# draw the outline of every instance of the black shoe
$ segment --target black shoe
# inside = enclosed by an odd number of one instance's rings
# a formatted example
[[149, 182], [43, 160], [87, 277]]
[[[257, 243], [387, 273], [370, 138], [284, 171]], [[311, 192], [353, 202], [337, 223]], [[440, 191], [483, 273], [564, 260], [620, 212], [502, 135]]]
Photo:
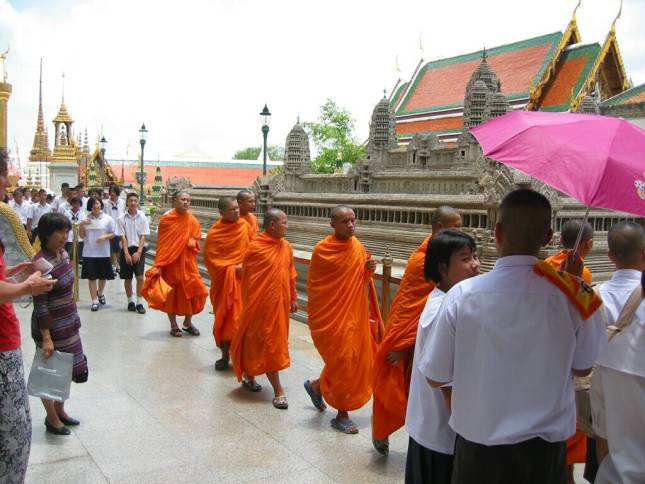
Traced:
[[76, 426], [80, 424], [80, 421], [70, 417], [68, 418], [60, 416], [59, 417], [59, 418], [64, 425], [67, 426]]
[[104, 295], [98, 295], [98, 300], [101, 306], [106, 304], [106, 299]]
[[128, 311], [134, 312], [137, 308], [135, 307], [135, 303], [133, 302], [129, 302], [127, 307]]
[[91, 311], [94, 312], [98, 311], [99, 309], [99, 304], [92, 304], [91, 307]]
[[45, 421], [46, 431], [53, 434], [58, 435], [69, 435], [72, 433], [71, 432], [67, 427], [63, 426], [59, 428], [57, 428], [53, 426], [45, 419]]
[[138, 304], [137, 303], [136, 308], [137, 313], [141, 314], [145, 314], [146, 312], [146, 310], [142, 304]]

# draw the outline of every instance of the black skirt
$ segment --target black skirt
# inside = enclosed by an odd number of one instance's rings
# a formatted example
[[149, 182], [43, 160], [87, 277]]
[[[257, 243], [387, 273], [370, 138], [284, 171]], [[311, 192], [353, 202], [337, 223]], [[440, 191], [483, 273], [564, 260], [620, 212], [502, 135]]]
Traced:
[[81, 274], [81, 279], [98, 280], [114, 280], [114, 272], [109, 257], [96, 258], [94, 257], [84, 257]]
[[405, 476], [405, 484], [450, 484], [453, 465], [453, 456], [434, 451], [423, 446], [410, 437], [406, 461]]

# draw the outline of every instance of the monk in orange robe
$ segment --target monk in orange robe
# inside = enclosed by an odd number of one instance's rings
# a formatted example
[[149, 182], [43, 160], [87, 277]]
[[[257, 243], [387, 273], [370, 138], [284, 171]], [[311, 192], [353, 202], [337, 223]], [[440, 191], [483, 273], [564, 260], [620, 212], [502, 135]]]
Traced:
[[359, 408], [369, 401], [372, 394], [374, 356], [383, 328], [372, 278], [376, 265], [361, 243], [354, 237], [355, 217], [353, 210], [345, 206], [338, 206], [331, 211], [331, 225], [335, 232], [318, 243], [313, 250], [308, 279], [308, 323], [314, 343], [324, 362], [324, 367], [318, 379], [311, 381], [307, 380], [304, 385], [315, 407], [322, 412], [326, 407], [324, 400], [337, 409], [337, 415], [331, 422], [331, 426], [347, 434], [358, 434], [358, 428], [349, 417], [348, 412]]
[[242, 262], [248, 246], [252, 239], [252, 230], [248, 223], [240, 219], [240, 213], [237, 201], [231, 197], [221, 197], [218, 202], [218, 209], [220, 213], [220, 219], [212, 226], [207, 235], [204, 250], [204, 262], [211, 279], [210, 299], [215, 314], [213, 332], [216, 344], [221, 350], [222, 354], [221, 358], [215, 362], [215, 369], [219, 371], [227, 370], [229, 363], [229, 351], [231, 342], [237, 331], [242, 310], [241, 286], [240, 281], [242, 269]]
[[424, 266], [428, 244], [434, 235], [447, 228], [461, 228], [461, 215], [454, 209], [443, 205], [434, 211], [431, 218], [432, 234], [411, 255], [406, 266], [405, 272], [395, 297], [386, 323], [384, 336], [375, 356], [374, 375], [372, 429], [372, 441], [376, 450], [386, 456], [389, 451], [389, 435], [399, 429], [405, 422], [407, 403], [418, 323], [429, 294], [434, 289], [434, 284], [425, 280]]
[[[560, 242], [564, 249], [545, 260], [558, 270], [563, 270], [568, 252], [574, 249], [579, 232], [583, 231], [578, 246], [577, 253], [583, 261], [593, 247], [593, 229], [590, 224], [579, 219], [572, 219], [564, 223], [561, 230], [561, 235]], [[569, 483], [574, 483], [573, 471], [575, 463], [585, 463], [587, 451], [587, 435], [577, 427], [576, 433], [567, 440], [567, 470]], [[592, 284], [592, 276], [591, 272], [587, 267], [583, 267], [582, 276], [583, 280], [588, 284]]]
[[243, 311], [239, 329], [233, 340], [231, 351], [235, 373], [245, 388], [251, 391], [258, 391], [262, 389], [255, 380], [256, 376], [266, 374], [274, 390], [273, 406], [278, 409], [288, 409], [288, 402], [280, 382], [279, 371], [288, 368], [290, 364], [288, 345], [290, 313], [297, 312], [296, 272], [294, 266], [292, 246], [284, 239], [288, 227], [285, 213], [277, 209], [269, 209], [264, 216], [264, 231], [249, 246], [244, 259], [242, 275], [242, 289]]
[[190, 196], [187, 192], [179, 191], [174, 194], [172, 199], [174, 208], [160, 218], [157, 236], [157, 249], [154, 265], [147, 271], [143, 289], [143, 294], [150, 308], [157, 309], [167, 313], [171, 327], [170, 335], [180, 337], [182, 333], [177, 324], [176, 315], [184, 316], [183, 330], [189, 334], [197, 336], [201, 333], [192, 323], [192, 316], [201, 312], [204, 306], [208, 292], [201, 278], [196, 259], [200, 250], [201, 228], [199, 222], [190, 212]]
[[254, 214], [256, 203], [255, 195], [250, 190], [241, 190], [236, 196], [240, 211], [240, 218], [246, 221], [252, 227], [253, 238], [255, 238], [259, 230], [257, 218]]

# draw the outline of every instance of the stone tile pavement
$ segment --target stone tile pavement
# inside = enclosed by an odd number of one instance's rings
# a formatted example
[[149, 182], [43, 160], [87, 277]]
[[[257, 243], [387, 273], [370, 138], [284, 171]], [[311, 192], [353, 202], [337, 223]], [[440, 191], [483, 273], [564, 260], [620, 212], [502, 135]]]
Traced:
[[[330, 428], [329, 422], [334, 413], [330, 408], [322, 415], [314, 409], [302, 386], [303, 380], [317, 376], [322, 366], [305, 324], [291, 321], [290, 345], [292, 364], [281, 376], [290, 404], [287, 411], [276, 410], [271, 406], [272, 390], [265, 377], [257, 379], [264, 387], [261, 393], [252, 394], [242, 389], [231, 372], [214, 372], [213, 363], [220, 356], [211, 336], [212, 318], [209, 305], [194, 321], [203, 334], [199, 337], [170, 338], [165, 314], [150, 310], [145, 316], [126, 311], [122, 283], [118, 279], [108, 283], [106, 294], [108, 305], [95, 313], [90, 312], [86, 285], [82, 284], [79, 308], [83, 326], [81, 333], [90, 368], [89, 382], [73, 386], [71, 397], [66, 406], [70, 414], [83, 422], [67, 437], [46, 434], [43, 422], [45, 413], [39, 399], [31, 398], [33, 438], [27, 483], [207, 483], [211, 482], [362, 483], [403, 482], [407, 436], [401, 429], [391, 437], [391, 453], [386, 459], [372, 450], [370, 425], [371, 403], [351, 415], [361, 430], [358, 436], [343, 435]], [[29, 371], [34, 351], [29, 328], [31, 309], [16, 306], [22, 325], [25, 371]]]

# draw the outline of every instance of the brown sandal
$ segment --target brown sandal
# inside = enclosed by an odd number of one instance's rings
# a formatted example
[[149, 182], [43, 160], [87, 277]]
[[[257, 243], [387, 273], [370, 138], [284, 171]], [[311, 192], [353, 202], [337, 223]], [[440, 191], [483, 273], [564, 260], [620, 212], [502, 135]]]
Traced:
[[170, 333], [171, 336], [176, 337], [182, 337], [183, 335], [181, 330], [177, 327], [173, 328], [171, 328]]

